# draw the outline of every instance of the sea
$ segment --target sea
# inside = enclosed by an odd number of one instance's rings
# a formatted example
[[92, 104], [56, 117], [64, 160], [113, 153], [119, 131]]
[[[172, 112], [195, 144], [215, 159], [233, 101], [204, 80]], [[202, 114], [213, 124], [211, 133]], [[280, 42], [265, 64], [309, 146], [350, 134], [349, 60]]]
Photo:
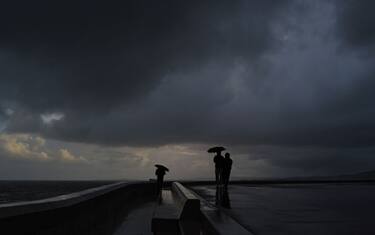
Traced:
[[113, 183], [117, 181], [0, 181], [0, 204], [16, 202], [21, 202], [25, 201], [38, 200], [72, 193]]

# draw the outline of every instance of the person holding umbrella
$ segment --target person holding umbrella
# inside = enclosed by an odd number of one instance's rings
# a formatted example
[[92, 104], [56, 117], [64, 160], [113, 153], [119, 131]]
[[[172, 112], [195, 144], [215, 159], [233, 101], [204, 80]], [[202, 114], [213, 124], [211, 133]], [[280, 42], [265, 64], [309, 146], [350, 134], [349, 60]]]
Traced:
[[157, 194], [160, 194], [163, 187], [163, 180], [164, 176], [169, 169], [168, 168], [164, 166], [159, 164], [155, 164], [156, 169], [155, 174], [157, 177]]
[[208, 150], [209, 153], [216, 153], [215, 157], [214, 158], [215, 168], [215, 172], [216, 184], [219, 185], [223, 183], [223, 174], [222, 176], [224, 163], [224, 157], [220, 153], [226, 149], [223, 147], [213, 147]]

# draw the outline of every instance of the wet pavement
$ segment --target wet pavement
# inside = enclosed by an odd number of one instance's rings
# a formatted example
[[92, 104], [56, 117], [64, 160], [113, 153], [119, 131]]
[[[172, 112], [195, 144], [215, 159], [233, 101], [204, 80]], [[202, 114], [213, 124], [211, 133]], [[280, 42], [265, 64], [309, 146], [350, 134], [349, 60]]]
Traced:
[[151, 221], [153, 212], [155, 207], [155, 203], [153, 202], [146, 202], [130, 212], [126, 218], [114, 234], [115, 235], [152, 235], [151, 228]]
[[[269, 235], [278, 234], [304, 235], [315, 234], [331, 235], [339, 234], [341, 235], [346, 234], [350, 235], [359, 234], [375, 234], [375, 184], [355, 184], [321, 184], [291, 185], [269, 185], [265, 186], [235, 185], [229, 186], [228, 195], [230, 203], [226, 203], [226, 207], [231, 207], [222, 209], [229, 214], [241, 224], [255, 234], [265, 234]], [[215, 204], [216, 186], [197, 186], [192, 188], [210, 202]]]

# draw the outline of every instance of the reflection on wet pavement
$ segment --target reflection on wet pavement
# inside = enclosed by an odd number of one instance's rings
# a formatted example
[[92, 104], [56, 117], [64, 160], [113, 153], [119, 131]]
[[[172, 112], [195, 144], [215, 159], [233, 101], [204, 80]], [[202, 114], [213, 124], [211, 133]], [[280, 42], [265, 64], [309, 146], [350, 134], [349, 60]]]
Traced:
[[373, 226], [373, 219], [375, 215], [375, 184], [313, 184], [309, 185], [273, 185], [263, 186], [233, 185], [229, 186], [227, 193], [229, 205], [225, 206], [226, 193], [217, 193], [216, 186], [197, 186], [192, 188], [209, 201], [214, 204], [218, 202], [222, 208], [244, 226], [257, 234], [302, 234], [306, 235], [311, 234], [375, 234], [375, 226]]

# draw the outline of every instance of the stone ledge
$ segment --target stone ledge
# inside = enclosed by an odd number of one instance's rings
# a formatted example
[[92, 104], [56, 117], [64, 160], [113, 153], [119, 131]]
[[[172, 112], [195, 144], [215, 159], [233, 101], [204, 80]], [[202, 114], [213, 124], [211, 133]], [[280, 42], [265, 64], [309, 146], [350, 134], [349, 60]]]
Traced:
[[115, 183], [85, 190], [73, 193], [45, 199], [31, 201], [8, 203], [4, 204], [0, 204], [0, 219], [7, 217], [15, 216], [30, 213], [42, 212], [42, 211], [55, 209], [70, 206], [93, 198], [99, 196], [128, 185], [132, 183], [122, 182], [118, 182], [120, 183]]
[[200, 196], [192, 190], [190, 190], [196, 197], [200, 199], [201, 205], [201, 211], [203, 219], [204, 226], [206, 231], [207, 231], [211, 234], [220, 235], [234, 234], [239, 235], [253, 235], [253, 233], [249, 231], [237, 222], [231, 217], [217, 207], [213, 205]]

